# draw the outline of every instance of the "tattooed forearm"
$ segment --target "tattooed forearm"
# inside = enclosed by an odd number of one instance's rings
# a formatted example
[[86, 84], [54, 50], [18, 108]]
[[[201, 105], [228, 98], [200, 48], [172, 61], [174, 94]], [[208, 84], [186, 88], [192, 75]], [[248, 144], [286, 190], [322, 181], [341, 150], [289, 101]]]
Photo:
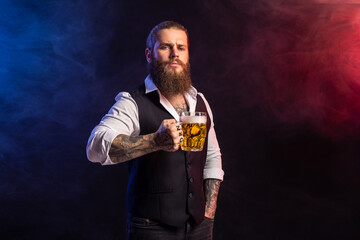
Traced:
[[109, 153], [110, 159], [115, 163], [119, 163], [127, 161], [141, 156], [154, 151], [159, 150], [158, 145], [155, 140], [155, 134], [151, 134], [142, 136], [138, 136], [134, 137], [123, 135], [121, 134], [116, 137], [112, 143]]
[[205, 216], [212, 219], [214, 218], [217, 204], [217, 200], [220, 184], [220, 180], [214, 179], [207, 179], [203, 181], [205, 182], [204, 183], [205, 199], [206, 203], [205, 212]]
[[133, 137], [121, 134], [116, 137], [113, 141], [110, 148], [109, 152], [109, 156], [112, 162], [117, 163], [125, 162], [130, 160], [144, 155], [153, 152], [160, 150], [169, 151], [174, 151], [178, 150], [180, 144], [179, 141], [179, 136], [180, 129], [177, 129], [177, 125], [175, 119], [164, 119], [161, 124], [158, 130], [154, 133], [146, 135], [137, 136]]

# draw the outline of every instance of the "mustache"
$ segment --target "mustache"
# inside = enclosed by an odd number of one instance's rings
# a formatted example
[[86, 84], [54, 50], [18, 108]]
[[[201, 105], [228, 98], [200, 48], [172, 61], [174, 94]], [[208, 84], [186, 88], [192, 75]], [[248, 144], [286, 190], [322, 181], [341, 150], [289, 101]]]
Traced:
[[184, 62], [179, 59], [174, 59], [169, 61], [163, 62], [164, 65], [168, 65], [175, 61], [183, 67], [187, 66], [186, 65]]

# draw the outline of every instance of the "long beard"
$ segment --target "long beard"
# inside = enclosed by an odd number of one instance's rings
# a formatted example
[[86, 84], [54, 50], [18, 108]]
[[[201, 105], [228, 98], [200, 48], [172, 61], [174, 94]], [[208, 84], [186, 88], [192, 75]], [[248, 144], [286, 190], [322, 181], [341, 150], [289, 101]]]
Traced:
[[149, 66], [149, 71], [152, 78], [155, 84], [161, 93], [166, 96], [170, 96], [179, 94], [183, 94], [189, 90], [192, 84], [190, 72], [190, 63], [184, 64], [181, 60], [175, 59], [182, 67], [182, 72], [176, 72], [176, 70], [167, 66], [172, 62], [160, 62], [153, 58]]

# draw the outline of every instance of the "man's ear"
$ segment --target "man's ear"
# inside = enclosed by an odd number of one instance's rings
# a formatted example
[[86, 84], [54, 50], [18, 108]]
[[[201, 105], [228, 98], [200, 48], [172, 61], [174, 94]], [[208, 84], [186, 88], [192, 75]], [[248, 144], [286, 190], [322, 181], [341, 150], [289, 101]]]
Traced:
[[151, 50], [148, 48], [146, 48], [145, 53], [146, 59], [148, 63], [151, 63]]

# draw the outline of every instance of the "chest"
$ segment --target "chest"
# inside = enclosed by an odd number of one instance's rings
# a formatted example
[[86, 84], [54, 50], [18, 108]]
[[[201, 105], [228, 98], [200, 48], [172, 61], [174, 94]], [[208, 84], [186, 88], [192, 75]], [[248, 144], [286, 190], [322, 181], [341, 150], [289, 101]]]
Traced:
[[179, 117], [181, 112], [185, 112], [189, 110], [188, 104], [186, 103], [185, 99], [181, 99], [176, 101], [170, 102], [172, 106], [173, 106], [175, 110], [178, 113]]

